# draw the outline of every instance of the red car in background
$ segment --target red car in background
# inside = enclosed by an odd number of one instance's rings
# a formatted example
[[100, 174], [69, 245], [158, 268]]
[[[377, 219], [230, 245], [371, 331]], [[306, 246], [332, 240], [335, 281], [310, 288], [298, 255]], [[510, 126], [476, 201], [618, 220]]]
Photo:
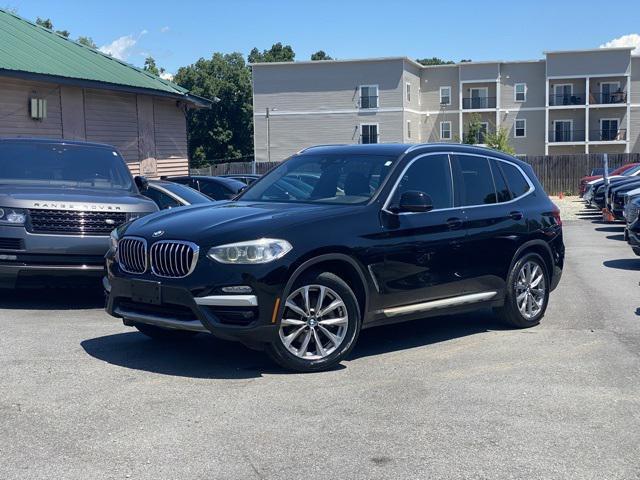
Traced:
[[[580, 180], [579, 193], [580, 197], [582, 197], [586, 190], [586, 186], [590, 181], [597, 180], [603, 177], [603, 175], [590, 175], [584, 177]], [[610, 172], [608, 176], [620, 175], [629, 169], [640, 164], [638, 163], [629, 163], [631, 164], [626, 164]]]

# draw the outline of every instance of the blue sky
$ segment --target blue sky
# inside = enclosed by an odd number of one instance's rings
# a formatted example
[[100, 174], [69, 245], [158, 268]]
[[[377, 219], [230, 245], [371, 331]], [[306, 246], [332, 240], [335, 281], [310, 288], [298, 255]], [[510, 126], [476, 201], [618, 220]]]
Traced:
[[446, 59], [503, 60], [540, 58], [545, 50], [594, 48], [619, 37], [636, 34], [617, 43], [638, 45], [640, 51], [640, 1], [595, 2], [565, 0], [561, 1], [401, 1], [347, 0], [311, 1], [240, 0], [234, 1], [158, 1], [138, 0], [101, 2], [66, 0], [0, 0], [0, 5], [15, 9], [20, 16], [33, 20], [38, 16], [51, 18], [56, 28], [69, 30], [74, 38], [84, 34], [129, 62], [142, 66], [146, 54], [153, 55], [159, 65], [172, 72], [216, 51], [226, 52], [239, 51], [246, 55], [253, 46], [264, 49], [279, 41], [293, 46], [297, 60], [308, 60], [312, 52], [322, 49], [335, 58], [351, 58], [405, 55], [412, 58], [437, 56]]

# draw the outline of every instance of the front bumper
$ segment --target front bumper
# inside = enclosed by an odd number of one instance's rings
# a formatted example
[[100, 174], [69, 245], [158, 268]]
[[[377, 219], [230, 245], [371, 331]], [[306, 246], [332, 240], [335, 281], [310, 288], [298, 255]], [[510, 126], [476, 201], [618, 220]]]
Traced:
[[[107, 268], [108, 276], [103, 279], [103, 286], [108, 294], [106, 306], [107, 313], [123, 320], [124, 325], [133, 326], [141, 323], [165, 328], [210, 333], [221, 339], [238, 341], [252, 348], [260, 349], [267, 343], [271, 343], [278, 333], [278, 326], [273, 321], [278, 298], [284, 288], [284, 284], [268, 285], [247, 279], [244, 275], [234, 278], [226, 278], [230, 283], [250, 285], [253, 291], [247, 295], [224, 294], [218, 289], [227, 284], [212, 285], [208, 283], [219, 283], [209, 277], [206, 285], [198, 285], [196, 274], [188, 281], [174, 281], [149, 277], [135, 277], [120, 271], [117, 264], [107, 255]], [[140, 295], [140, 287], [152, 292], [150, 296]]]

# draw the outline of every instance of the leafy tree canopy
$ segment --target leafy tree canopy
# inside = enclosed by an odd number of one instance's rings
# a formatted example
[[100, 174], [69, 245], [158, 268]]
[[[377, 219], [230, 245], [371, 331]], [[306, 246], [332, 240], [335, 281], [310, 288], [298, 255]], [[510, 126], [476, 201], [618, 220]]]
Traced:
[[157, 66], [154, 58], [148, 55], [145, 59], [144, 65], [143, 69], [157, 76], [159, 76], [161, 72], [161, 71]]
[[327, 53], [322, 50], [318, 50], [318, 51], [312, 54], [310, 58], [313, 61], [329, 60], [333, 60], [333, 58], [327, 54]]
[[241, 53], [226, 54], [215, 52], [210, 59], [202, 58], [193, 64], [179, 69], [174, 78], [174, 82], [187, 89], [196, 95], [211, 99], [218, 98], [218, 102], [214, 103], [211, 109], [189, 110], [187, 114], [189, 154], [193, 167], [207, 164], [206, 160], [233, 158], [239, 158], [253, 155], [252, 108], [252, 95], [250, 71]]
[[441, 59], [437, 57], [430, 57], [432, 58], [427, 58], [419, 59], [415, 60], [419, 63], [423, 65], [439, 65], [454, 64], [454, 62], [452, 61], [446, 61]]
[[278, 42], [269, 49], [261, 52], [256, 48], [252, 49], [248, 56], [248, 63], [289, 62], [294, 61], [295, 53], [290, 45], [283, 46], [281, 42]]
[[58, 34], [63, 36], [67, 39], [70, 35], [70, 32], [66, 30], [54, 30], [54, 27], [52, 21], [48, 18], [44, 19], [40, 17], [37, 17], [36, 22], [36, 24], [53, 31]]
[[95, 49], [99, 48], [97, 46], [91, 37], [84, 36], [80, 36], [76, 41], [81, 44], [91, 48]]
[[485, 137], [485, 143], [488, 147], [513, 155], [516, 153], [514, 148], [510, 145], [509, 140], [509, 136], [508, 132], [506, 128], [501, 127], [497, 129], [495, 133], [488, 133]]

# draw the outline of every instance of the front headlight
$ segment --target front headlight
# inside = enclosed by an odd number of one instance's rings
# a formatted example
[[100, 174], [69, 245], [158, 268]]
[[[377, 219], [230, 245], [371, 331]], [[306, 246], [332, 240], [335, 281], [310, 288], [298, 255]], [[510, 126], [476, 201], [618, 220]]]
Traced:
[[7, 225], [25, 225], [27, 211], [24, 209], [15, 208], [11, 207], [0, 207], [0, 224]]
[[273, 261], [282, 257], [292, 249], [291, 244], [285, 240], [264, 238], [261, 239], [217, 246], [211, 248], [208, 253], [208, 257], [218, 262], [226, 264], [264, 264]]
[[112, 230], [110, 234], [110, 249], [115, 253], [117, 250], [118, 241], [119, 239], [118, 230], [117, 228], [113, 230]]

